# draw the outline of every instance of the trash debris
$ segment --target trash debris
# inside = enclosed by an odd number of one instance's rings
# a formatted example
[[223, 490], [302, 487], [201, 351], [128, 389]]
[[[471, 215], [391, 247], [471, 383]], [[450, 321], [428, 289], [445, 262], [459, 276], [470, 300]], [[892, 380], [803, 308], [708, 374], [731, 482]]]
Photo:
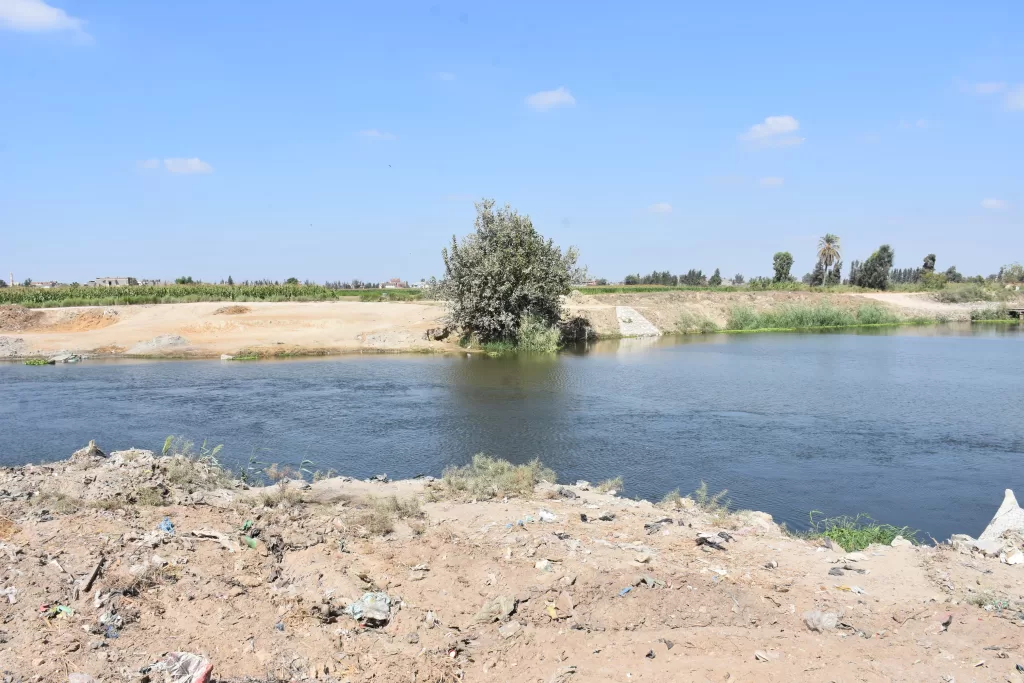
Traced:
[[499, 627], [498, 631], [500, 636], [505, 639], [509, 639], [519, 634], [522, 630], [522, 625], [517, 621], [513, 620]]
[[618, 596], [623, 597], [629, 593], [633, 590], [633, 586], [627, 586], [620, 590]]
[[759, 650], [754, 653], [756, 662], [757, 661], [767, 662], [771, 660], [770, 659], [769, 655], [763, 651]]
[[158, 526], [158, 529], [167, 533], [173, 535], [175, 531], [175, 528], [173, 523], [169, 517], [165, 516]]
[[725, 551], [726, 549], [723, 544], [725, 539], [718, 534], [699, 533], [696, 540], [696, 546], [707, 546], [719, 550]]
[[616, 515], [613, 513], [604, 512], [596, 518], [600, 521], [614, 521]]
[[779, 566], [777, 561], [773, 559], [774, 560], [770, 560], [763, 566], [767, 569], [775, 569]]
[[501, 620], [511, 615], [515, 610], [517, 603], [515, 596], [503, 595], [495, 598], [485, 603], [474, 619], [478, 623], [490, 623]]
[[557, 520], [556, 515], [549, 511], [545, 509], [540, 509], [538, 512], [538, 516], [541, 521], [549, 523]]
[[0, 597], [6, 596], [9, 604], [16, 604], [17, 589], [13, 586], [8, 586], [1, 590], [0, 591]]
[[645, 657], [652, 660], [655, 659], [656, 656], [653, 650], [649, 650]]
[[811, 631], [822, 632], [829, 630], [835, 629], [842, 614], [839, 614], [815, 610], [807, 612], [802, 615], [805, 623]]
[[558, 495], [565, 498], [570, 499], [575, 499], [579, 498], [579, 495], [570, 489], [564, 487], [560, 487], [557, 491]]
[[833, 567], [828, 570], [828, 574], [832, 576], [843, 576], [844, 572], [842, 568], [837, 567]]
[[377, 474], [372, 476], [367, 480], [371, 482], [388, 483], [389, 481], [388, 475], [385, 473], [381, 474]]
[[345, 613], [369, 627], [373, 627], [386, 625], [391, 617], [391, 599], [389, 595], [383, 592], [365, 592], [360, 599], [348, 605], [345, 609]]
[[152, 671], [166, 672], [174, 683], [207, 683], [210, 679], [213, 669], [212, 663], [205, 658], [195, 654], [183, 652], [173, 652], [167, 654], [163, 660], [152, 667]]
[[586, 523], [590, 520], [588, 520], [588, 516], [584, 513], [580, 513], [580, 518], [582, 522]]
[[247, 535], [243, 535], [242, 538], [243, 542], [251, 549], [256, 549], [258, 546], [258, 542], [253, 538]]
[[633, 584], [635, 586], [639, 586], [643, 585], [649, 588], [665, 587], [665, 582], [659, 579], [655, 579], [649, 575], [643, 575], [635, 580]]
[[1019, 506], [1012, 490], [1006, 489], [1004, 495], [1004, 499], [991, 521], [979, 537], [978, 541], [998, 540], [1006, 530], [1019, 530], [1024, 529], [1024, 510]]
[[644, 528], [648, 536], [656, 533], [661, 530], [662, 524], [657, 522], [653, 522], [644, 524]]
[[192, 535], [197, 538], [206, 539], [212, 539], [217, 541], [226, 549], [230, 552], [236, 552], [239, 550], [238, 545], [225, 534], [214, 530], [204, 529], [193, 530]]
[[1003, 562], [1008, 565], [1016, 565], [1024, 563], [1024, 553], [1018, 550], [1012, 554], [1003, 558]]
[[674, 642], [670, 640], [664, 638], [660, 638], [659, 637], [658, 642], [665, 644], [667, 649], [670, 650], [674, 647]]
[[948, 613], [946, 617], [941, 624], [942, 630], [943, 632], [947, 631], [949, 627], [953, 621], [953, 617], [951, 613]]
[[438, 623], [436, 615], [433, 611], [428, 611], [425, 616], [424, 620], [428, 628], [433, 628]]
[[549, 559], [543, 559], [536, 562], [535, 568], [545, 572], [549, 572], [553, 571], [554, 565]]

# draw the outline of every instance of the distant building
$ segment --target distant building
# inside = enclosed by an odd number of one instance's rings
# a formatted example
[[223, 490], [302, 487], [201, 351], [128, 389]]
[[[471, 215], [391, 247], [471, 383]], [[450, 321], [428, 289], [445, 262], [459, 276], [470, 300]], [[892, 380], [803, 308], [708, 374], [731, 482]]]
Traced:
[[148, 286], [158, 286], [166, 284], [165, 281], [157, 279], [142, 279], [137, 281], [139, 285]]
[[382, 285], [382, 288], [387, 289], [403, 288], [407, 288], [408, 284], [404, 282], [399, 278], [393, 278], [388, 281]]
[[40, 282], [33, 281], [31, 284], [32, 287], [41, 288], [52, 288], [60, 286], [62, 284], [55, 281], [38, 281]]
[[86, 286], [106, 287], [135, 286], [139, 284], [137, 279], [133, 277], [102, 277], [88, 282]]

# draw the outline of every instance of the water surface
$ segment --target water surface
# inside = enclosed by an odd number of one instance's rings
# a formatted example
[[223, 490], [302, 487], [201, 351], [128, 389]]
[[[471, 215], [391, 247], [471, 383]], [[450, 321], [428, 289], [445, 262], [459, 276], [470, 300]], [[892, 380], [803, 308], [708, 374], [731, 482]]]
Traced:
[[92, 438], [107, 450], [133, 446], [158, 450], [169, 433], [225, 445], [223, 456], [236, 466], [250, 459], [298, 464], [302, 459], [358, 477], [384, 472], [395, 478], [434, 473], [483, 451], [520, 463], [538, 456], [566, 481], [624, 476], [626, 495], [657, 499], [676, 487], [686, 494], [705, 480], [712, 490], [727, 488], [735, 505], [769, 512], [779, 520], [800, 528], [814, 509], [833, 514], [866, 512], [882, 520], [921, 528], [941, 538], [960, 532], [979, 534], [1009, 486], [1024, 494], [1024, 337], [1017, 328], [938, 327], [877, 330], [866, 333], [732, 335], [602, 343], [583, 352], [547, 357], [362, 356], [255, 363], [204, 361], [97, 362], [47, 368], [0, 363], [0, 464], [17, 464], [63, 458]]

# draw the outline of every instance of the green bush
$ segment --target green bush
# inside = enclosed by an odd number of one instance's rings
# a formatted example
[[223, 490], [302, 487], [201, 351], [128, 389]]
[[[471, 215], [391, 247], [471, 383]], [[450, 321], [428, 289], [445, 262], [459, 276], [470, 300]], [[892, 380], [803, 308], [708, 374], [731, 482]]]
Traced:
[[886, 524], [880, 524], [867, 515], [861, 514], [855, 517], [843, 516], [829, 518], [825, 517], [815, 519], [816, 514], [823, 514], [814, 510], [810, 514], [810, 528], [806, 535], [811, 538], [828, 538], [842, 547], [844, 551], [849, 552], [862, 550], [873, 544], [889, 545], [898, 535], [914, 543], [918, 543], [918, 531], [905, 526], [900, 528]]
[[679, 333], [686, 334], [712, 334], [718, 332], [719, 328], [718, 324], [705, 315], [701, 314], [699, 315], [684, 311], [679, 317], [676, 324], [676, 328]]
[[953, 287], [947, 287], [939, 291], [932, 295], [937, 301], [945, 303], [958, 303], [991, 301], [996, 298], [993, 292], [980, 285], [972, 283]]
[[557, 326], [548, 324], [537, 316], [527, 316], [525, 320], [521, 322], [516, 339], [516, 346], [519, 351], [542, 352], [552, 353], [559, 349], [561, 333]]

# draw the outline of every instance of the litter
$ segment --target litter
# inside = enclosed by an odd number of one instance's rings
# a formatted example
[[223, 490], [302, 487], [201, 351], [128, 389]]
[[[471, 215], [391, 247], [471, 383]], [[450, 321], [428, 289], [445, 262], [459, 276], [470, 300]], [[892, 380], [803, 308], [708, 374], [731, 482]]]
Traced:
[[820, 632], [835, 629], [839, 621], [840, 614], [815, 610], [803, 613], [803, 619], [808, 628], [813, 631]]
[[368, 481], [375, 482], [384, 483], [388, 483], [389, 479], [387, 473], [379, 474], [370, 477]]
[[605, 512], [596, 518], [600, 521], [613, 521], [615, 518], [615, 514]]
[[644, 528], [647, 534], [648, 535], [652, 535], [658, 532], [662, 528], [662, 524], [657, 522], [650, 523], [644, 524]]
[[151, 667], [152, 671], [165, 672], [170, 676], [172, 683], [207, 683], [210, 679], [213, 669], [212, 663], [205, 658], [195, 654], [183, 652], [173, 652], [166, 655], [165, 659]]
[[258, 542], [253, 538], [247, 535], [243, 535], [242, 538], [243, 542], [251, 549], [256, 549], [258, 546]]
[[175, 528], [173, 523], [169, 517], [165, 516], [158, 526], [158, 529], [167, 533], [173, 535], [175, 531]]
[[725, 551], [727, 549], [721, 544], [725, 541], [718, 535], [702, 533], [697, 535], [696, 544], [698, 546], [707, 546], [719, 550]]
[[499, 635], [506, 640], [513, 637], [522, 631], [522, 625], [517, 621], [511, 621], [498, 628]]
[[564, 487], [560, 487], [557, 492], [559, 496], [570, 499], [575, 499], [580, 497], [573, 491], [569, 489]]
[[588, 516], [584, 513], [580, 513], [580, 518], [582, 522], [586, 523], [590, 520], [588, 520]]
[[643, 585], [649, 588], [665, 587], [665, 582], [659, 579], [655, 579], [649, 575], [643, 575], [635, 580], [633, 584], [635, 586], [639, 586]]
[[633, 586], [627, 586], [620, 590], [618, 596], [623, 597], [633, 590]]
[[538, 512], [539, 519], [543, 522], [552, 522], [556, 521], [556, 517], [553, 513], [549, 511], [541, 508]]
[[652, 660], [655, 659], [656, 656], [653, 650], [649, 650], [645, 657]]
[[549, 572], [553, 571], [554, 565], [549, 559], [543, 559], [536, 562], [535, 568], [545, 572]]
[[385, 592], [365, 592], [360, 599], [348, 605], [345, 609], [345, 613], [367, 626], [383, 626], [389, 622], [391, 615], [391, 598]]
[[828, 570], [828, 574], [832, 576], [843, 576], [844, 572], [842, 568], [837, 567], [833, 567]]
[[0, 596], [6, 596], [9, 604], [16, 604], [17, 589], [13, 586], [10, 586], [0, 590]]
[[282, 632], [286, 629], [284, 623], [279, 621], [275, 625], [275, 630]]

